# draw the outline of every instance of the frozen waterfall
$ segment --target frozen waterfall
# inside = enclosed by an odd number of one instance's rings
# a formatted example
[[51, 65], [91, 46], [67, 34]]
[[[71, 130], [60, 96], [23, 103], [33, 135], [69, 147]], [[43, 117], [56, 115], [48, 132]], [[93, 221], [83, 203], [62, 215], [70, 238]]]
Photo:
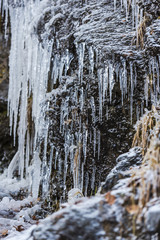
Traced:
[[[64, 50], [58, 38], [50, 38], [52, 30], [55, 34], [54, 23], [59, 19], [63, 19], [66, 7], [62, 0], [53, 1], [45, 0], [0, 0], [2, 14], [5, 18], [5, 33], [7, 41], [7, 26], [10, 22], [11, 28], [11, 46], [9, 60], [9, 78], [8, 111], [10, 119], [10, 125], [11, 133], [14, 137], [14, 143], [18, 142], [18, 151], [14, 157], [8, 168], [8, 178], [14, 177], [14, 172], [18, 166], [19, 175], [21, 179], [25, 178], [29, 183], [29, 190], [33, 197], [37, 197], [39, 193], [39, 186], [42, 185], [42, 194], [47, 194], [49, 190], [49, 182], [54, 170], [57, 171], [59, 178], [63, 178], [64, 197], [66, 192], [67, 171], [72, 174], [74, 187], [79, 188], [86, 194], [89, 182], [89, 174], [83, 170], [87, 160], [88, 144], [93, 142], [93, 155], [98, 159], [100, 158], [101, 144], [101, 132], [96, 126], [97, 122], [101, 123], [104, 118], [109, 118], [108, 113], [109, 107], [112, 103], [114, 87], [118, 81], [121, 93], [121, 102], [123, 106], [124, 99], [129, 98], [130, 117], [132, 122], [133, 108], [137, 108], [134, 104], [133, 98], [137, 85], [137, 66], [134, 60], [128, 64], [124, 56], [117, 60], [114, 57], [106, 59], [102, 59], [102, 52], [94, 43], [83, 40], [79, 40], [79, 35], [89, 27], [86, 22], [86, 29], [84, 29], [76, 23], [79, 30], [75, 35], [74, 44], [77, 61], [76, 69], [71, 70], [71, 65], [75, 57], [67, 45]], [[146, 69], [146, 80], [144, 90], [144, 101], [142, 101], [142, 110], [145, 103], [147, 107], [150, 92], [152, 101], [157, 103], [157, 96], [159, 92], [160, 62], [160, 56], [151, 58]], [[121, 0], [121, 9], [125, 12], [126, 22], [131, 16], [131, 27], [133, 31], [137, 30], [139, 25], [143, 20], [143, 12], [138, 4], [139, 0]], [[59, 132], [63, 138], [64, 157], [61, 148], [57, 146], [55, 142], [49, 140], [50, 128], [52, 124], [54, 132], [54, 123], [53, 119], [49, 117], [50, 113], [59, 107], [60, 112]], [[87, 93], [91, 86], [91, 82], [85, 83], [85, 74], [84, 69], [88, 61], [88, 74], [96, 79], [98, 92], [97, 99], [92, 95], [89, 99]], [[86, 105], [90, 111], [89, 115], [92, 120], [92, 127], [88, 130], [88, 119], [83, 119], [80, 113], [86, 111]], [[93, 162], [92, 180], [91, 187], [94, 191], [94, 188], [96, 167]], [[66, 90], [68, 95], [66, 95], [58, 106], [58, 95], [65, 93]], [[115, 0], [113, 2], [113, 14], [116, 10], [120, 3]], [[44, 25], [42, 31], [39, 27], [41, 20], [48, 14], [49, 17], [42, 21]], [[53, 54], [53, 49], [56, 44], [56, 50]], [[83, 7], [89, 4], [89, 0]], [[91, 12], [95, 13], [94, 7]], [[56, 9], [62, 8], [60, 12]]]

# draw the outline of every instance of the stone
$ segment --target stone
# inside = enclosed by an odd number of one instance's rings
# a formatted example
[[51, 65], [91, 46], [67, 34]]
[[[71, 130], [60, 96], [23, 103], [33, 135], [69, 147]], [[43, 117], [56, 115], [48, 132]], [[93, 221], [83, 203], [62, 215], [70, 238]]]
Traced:
[[102, 192], [106, 192], [110, 190], [117, 184], [118, 180], [131, 176], [131, 172], [129, 171], [132, 166], [132, 168], [138, 166], [142, 163], [142, 159], [141, 148], [137, 147], [135, 147], [131, 149], [130, 148], [129, 152], [123, 154], [119, 156], [116, 160], [116, 165], [111, 171], [106, 178], [104, 185], [102, 187]]
[[156, 233], [156, 232], [160, 233], [160, 202], [154, 205], [149, 207], [145, 216], [145, 221], [146, 227], [148, 231], [148, 232], [152, 233]]

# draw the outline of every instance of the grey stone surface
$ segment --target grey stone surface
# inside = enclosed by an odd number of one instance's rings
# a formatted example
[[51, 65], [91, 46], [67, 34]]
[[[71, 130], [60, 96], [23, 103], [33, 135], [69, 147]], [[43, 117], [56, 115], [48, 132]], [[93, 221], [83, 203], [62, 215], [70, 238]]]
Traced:
[[137, 147], [134, 148], [130, 149], [129, 152], [123, 154], [119, 156], [116, 160], [116, 165], [111, 171], [106, 178], [105, 183], [102, 187], [102, 190], [103, 192], [111, 190], [114, 187], [118, 181], [118, 180], [129, 177], [132, 174], [127, 171], [132, 167], [138, 166], [142, 163], [142, 159], [141, 148]]

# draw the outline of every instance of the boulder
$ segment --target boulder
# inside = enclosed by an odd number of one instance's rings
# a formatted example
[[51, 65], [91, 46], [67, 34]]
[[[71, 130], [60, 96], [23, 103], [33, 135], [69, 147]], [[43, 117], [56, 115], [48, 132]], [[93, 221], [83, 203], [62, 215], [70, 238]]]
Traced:
[[133, 167], [139, 166], [142, 162], [142, 159], [141, 148], [137, 147], [135, 147], [131, 149], [130, 148], [129, 152], [122, 154], [116, 159], [116, 165], [111, 171], [106, 178], [105, 182], [102, 187], [102, 192], [106, 192], [110, 190], [116, 185], [119, 180], [131, 176], [131, 172], [127, 170], [129, 170]]

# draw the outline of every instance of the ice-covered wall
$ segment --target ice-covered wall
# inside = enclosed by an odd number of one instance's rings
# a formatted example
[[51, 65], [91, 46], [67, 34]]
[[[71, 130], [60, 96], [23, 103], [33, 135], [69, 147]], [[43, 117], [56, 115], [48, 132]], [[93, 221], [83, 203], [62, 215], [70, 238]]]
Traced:
[[[42, 192], [47, 193], [49, 186], [49, 180], [52, 174], [53, 168], [53, 158], [54, 160], [54, 169], [58, 163], [59, 177], [63, 177], [64, 195], [66, 190], [66, 180], [67, 172], [70, 171], [73, 176], [74, 187], [78, 187], [87, 194], [88, 179], [87, 174], [84, 169], [87, 157], [87, 147], [89, 143], [93, 143], [93, 155], [99, 159], [101, 146], [101, 131], [94, 126], [96, 122], [103, 122], [104, 116], [108, 119], [108, 103], [107, 98], [112, 105], [112, 95], [116, 83], [119, 82], [121, 94], [121, 101], [123, 106], [124, 99], [129, 98], [131, 122], [133, 113], [133, 96], [137, 86], [137, 63], [132, 59], [128, 62], [126, 56], [132, 55], [128, 46], [125, 47], [124, 52], [120, 58], [116, 59], [114, 55], [110, 56], [107, 53], [111, 47], [107, 45], [107, 36], [101, 40], [102, 33], [107, 32], [104, 14], [106, 14], [106, 19], [114, 18], [120, 8], [124, 17], [123, 22], [127, 22], [126, 26], [122, 23], [124, 28], [133, 36], [144, 19], [144, 12], [138, 0], [131, 0], [111, 1], [110, 7], [105, 13], [103, 8], [103, 21], [101, 21], [99, 6], [103, 5], [105, 1], [100, 1], [99, 5], [94, 1], [87, 1], [81, 5], [82, 1], [66, 1], [28, 0], [1, 0], [0, 3], [2, 14], [5, 18], [5, 31], [7, 40], [7, 34], [8, 16], [10, 16], [11, 34], [11, 47], [9, 59], [10, 77], [8, 99], [8, 110], [10, 118], [10, 125], [14, 138], [14, 143], [18, 134], [18, 151], [8, 168], [8, 177], [12, 178], [18, 165], [20, 178], [28, 178], [30, 182], [30, 190], [35, 197], [38, 196], [40, 182], [42, 182]], [[147, 107], [149, 95], [150, 94], [154, 103], [157, 102], [159, 90], [159, 70], [160, 60], [159, 55], [151, 58], [146, 68], [145, 95], [144, 99]], [[69, 95], [64, 97], [60, 104], [60, 116], [59, 131], [63, 138], [64, 142], [64, 157], [61, 157], [61, 149], [57, 147], [55, 143], [48, 140], [50, 125], [55, 125], [47, 114], [53, 109], [57, 108], [57, 96], [65, 91], [71, 83], [72, 87], [68, 93]], [[73, 18], [74, 38], [73, 44], [75, 48], [75, 54], [67, 46], [68, 36], [58, 36], [56, 29], [58, 20], [62, 20], [66, 18], [67, 6], [71, 6], [75, 11], [71, 12]], [[98, 96], [90, 96], [88, 100], [87, 92], [92, 86], [92, 81], [85, 85], [84, 70], [88, 68], [88, 75], [96, 79], [98, 91]], [[84, 112], [86, 108], [86, 103], [91, 112], [92, 127], [89, 133], [88, 127], [88, 119], [84, 120], [79, 113], [76, 112], [76, 107], [79, 106], [79, 111]], [[84, 11], [88, 11], [90, 15], [86, 14], [82, 21], [82, 25], [76, 17], [81, 15]], [[93, 169], [91, 188], [94, 189], [95, 174], [96, 168]], [[74, 59], [77, 65], [74, 70], [70, 67]], [[101, 45], [105, 45], [107, 50], [101, 49]], [[88, 40], [88, 34], [92, 35]], [[136, 114], [139, 115], [139, 107]], [[63, 42], [67, 45], [64, 47]]]

